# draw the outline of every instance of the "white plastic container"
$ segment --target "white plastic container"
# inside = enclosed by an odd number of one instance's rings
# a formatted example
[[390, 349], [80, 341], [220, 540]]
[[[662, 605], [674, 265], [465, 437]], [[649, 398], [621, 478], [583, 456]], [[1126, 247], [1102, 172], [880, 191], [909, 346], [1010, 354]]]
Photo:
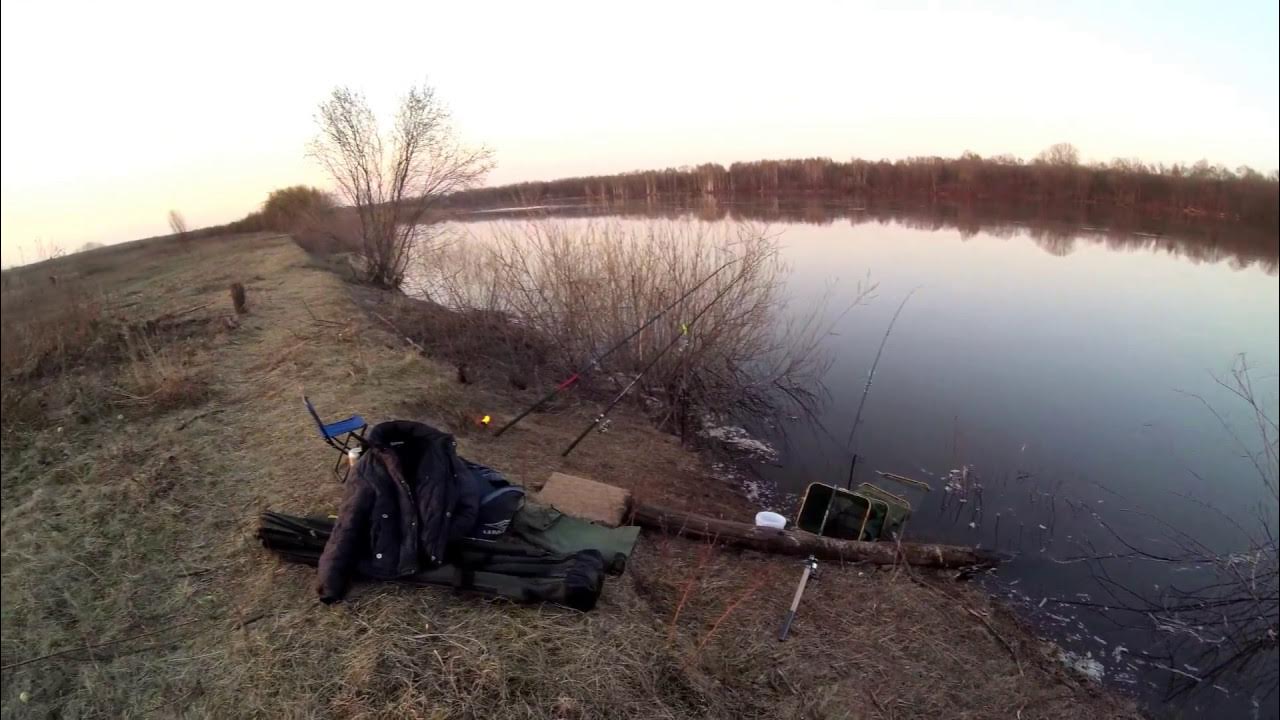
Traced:
[[786, 524], [786, 519], [783, 515], [769, 511], [761, 511], [756, 514], [755, 519], [756, 526], [761, 527], [765, 527], [780, 530], [785, 530]]

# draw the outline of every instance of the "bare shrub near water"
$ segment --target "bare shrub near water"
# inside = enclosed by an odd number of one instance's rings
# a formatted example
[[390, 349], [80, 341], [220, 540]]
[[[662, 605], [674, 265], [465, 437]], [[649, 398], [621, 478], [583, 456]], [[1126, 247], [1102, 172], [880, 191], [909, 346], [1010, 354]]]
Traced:
[[[1216, 688], [1225, 676], [1242, 675], [1254, 679], [1254, 700], [1274, 703], [1280, 680], [1276, 660], [1280, 642], [1280, 546], [1277, 541], [1277, 514], [1280, 510], [1280, 434], [1277, 426], [1275, 397], [1257, 388], [1245, 355], [1239, 355], [1227, 376], [1216, 378], [1217, 383], [1239, 400], [1250, 430], [1242, 435], [1223, 410], [1197, 395], [1189, 395], [1215, 416], [1241, 455], [1249, 463], [1264, 494], [1254, 508], [1254, 517], [1231, 516], [1208, 502], [1184, 497], [1197, 506], [1205, 524], [1231, 528], [1236, 538], [1233, 548], [1219, 547], [1205, 539], [1200, 528], [1178, 528], [1146, 512], [1126, 511], [1156, 525], [1158, 536], [1138, 539], [1133, 531], [1115, 527], [1095, 515], [1105, 537], [1117, 546], [1113, 552], [1098, 551], [1087, 541], [1081, 541], [1086, 553], [1062, 562], [1086, 562], [1105, 595], [1103, 601], [1059, 599], [1059, 604], [1080, 606], [1106, 613], [1121, 624], [1149, 627], [1160, 641], [1158, 649], [1141, 653], [1141, 661], [1170, 673], [1167, 695], [1171, 698], [1199, 689]], [[1177, 581], [1149, 589], [1134, 584], [1124, 569], [1124, 563], [1155, 563], [1168, 566], [1180, 574]], [[1188, 469], [1210, 492], [1216, 486], [1194, 470]]]
[[365, 282], [392, 290], [401, 286], [417, 243], [424, 231], [419, 227], [430, 211], [445, 195], [477, 185], [493, 164], [491, 150], [464, 146], [456, 137], [449, 110], [430, 85], [412, 87], [402, 101], [387, 138], [363, 94], [345, 87], [334, 88], [330, 98], [321, 104], [317, 117], [320, 133], [311, 145], [310, 153], [329, 172], [342, 195], [355, 210]]
[[[445, 245], [423, 271], [422, 293], [472, 318], [501, 318], [551, 343], [551, 358], [566, 374], [631, 332], [705, 279], [711, 279], [613, 355], [594, 374], [597, 389], [616, 391], [651, 362], [657, 363], [642, 377], [637, 393], [662, 424], [683, 434], [705, 413], [739, 416], [769, 413], [790, 402], [810, 406], [819, 399], [821, 379], [831, 360], [820, 346], [831, 321], [825, 301], [805, 312], [791, 313], [782, 295], [787, 269], [780, 259], [777, 237], [758, 225], [739, 225], [728, 231], [692, 222], [654, 222], [640, 228], [607, 222], [577, 225], [546, 221], [493, 225], [492, 236], [460, 237]], [[860, 283], [855, 302], [865, 299], [872, 288]], [[673, 340], [678, 343], [672, 351], [658, 357]]]

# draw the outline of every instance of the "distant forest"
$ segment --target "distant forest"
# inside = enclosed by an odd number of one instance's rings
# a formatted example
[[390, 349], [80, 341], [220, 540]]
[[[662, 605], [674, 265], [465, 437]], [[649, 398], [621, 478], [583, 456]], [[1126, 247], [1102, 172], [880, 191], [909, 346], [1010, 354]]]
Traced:
[[1133, 159], [1118, 159], [1108, 163], [1080, 163], [1078, 151], [1069, 144], [1056, 144], [1029, 162], [1007, 155], [985, 158], [968, 152], [958, 158], [916, 157], [896, 161], [855, 159], [845, 162], [822, 158], [736, 162], [726, 168], [718, 164], [524, 183], [464, 191], [449, 198], [454, 207], [497, 207], [508, 205], [574, 201], [618, 203], [663, 199], [685, 200], [702, 196], [741, 200], [780, 195], [817, 195], [860, 203], [989, 203], [1111, 207], [1145, 214], [1224, 219], [1273, 228], [1280, 226], [1280, 187], [1275, 170], [1268, 177], [1246, 166], [1233, 170], [1201, 160], [1193, 165], [1149, 165]]

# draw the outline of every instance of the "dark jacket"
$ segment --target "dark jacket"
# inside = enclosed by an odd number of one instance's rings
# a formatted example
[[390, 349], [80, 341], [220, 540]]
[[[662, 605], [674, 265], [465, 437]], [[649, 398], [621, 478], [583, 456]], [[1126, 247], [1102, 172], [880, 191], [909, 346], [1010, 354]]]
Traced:
[[457, 456], [454, 437], [419, 422], [395, 421], [375, 425], [366, 440], [367, 448], [351, 473], [339, 515], [319, 561], [317, 590], [323, 602], [333, 602], [344, 597], [352, 574], [381, 579], [394, 579], [430, 569], [444, 562], [447, 542], [469, 534], [476, 522], [479, 504], [478, 486]]

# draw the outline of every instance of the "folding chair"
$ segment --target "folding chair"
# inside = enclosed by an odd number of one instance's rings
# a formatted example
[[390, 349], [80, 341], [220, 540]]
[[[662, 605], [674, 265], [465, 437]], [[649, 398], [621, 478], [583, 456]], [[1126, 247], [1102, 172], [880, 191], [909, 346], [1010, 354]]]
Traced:
[[340, 483], [344, 482], [351, 467], [340, 473], [339, 469], [347, 457], [348, 451], [356, 447], [363, 448], [365, 443], [364, 434], [368, 423], [359, 415], [353, 415], [345, 419], [330, 423], [323, 422], [309, 399], [304, 394], [303, 399], [308, 411], [314, 420], [321, 435], [325, 442], [341, 453], [333, 468], [334, 473]]

